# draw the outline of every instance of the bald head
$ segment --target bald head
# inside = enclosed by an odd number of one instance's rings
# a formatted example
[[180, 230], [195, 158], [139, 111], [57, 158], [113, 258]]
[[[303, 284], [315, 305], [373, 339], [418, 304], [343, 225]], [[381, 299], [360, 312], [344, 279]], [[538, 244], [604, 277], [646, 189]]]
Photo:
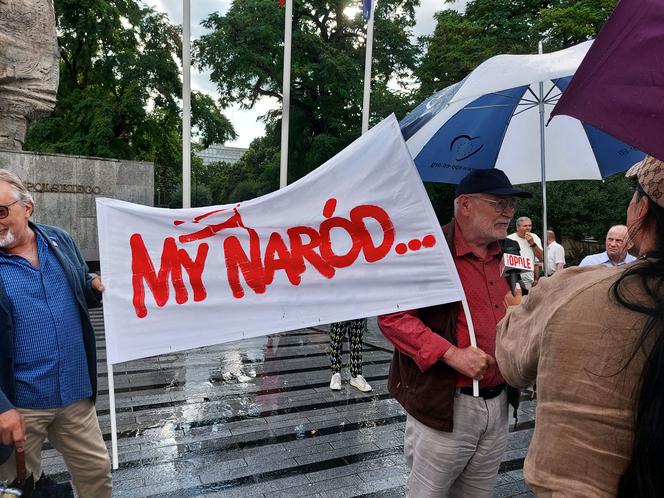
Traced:
[[624, 225], [614, 225], [608, 230], [605, 242], [607, 255], [614, 265], [621, 263], [625, 259], [627, 252], [631, 247], [631, 243], [628, 242], [628, 228]]

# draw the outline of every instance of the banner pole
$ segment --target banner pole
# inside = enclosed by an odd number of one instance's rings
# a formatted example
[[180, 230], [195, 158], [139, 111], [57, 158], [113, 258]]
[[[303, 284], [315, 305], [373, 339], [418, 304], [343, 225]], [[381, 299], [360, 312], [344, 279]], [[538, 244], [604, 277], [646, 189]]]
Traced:
[[[477, 348], [477, 342], [472, 319], [467, 301], [464, 296], [464, 298], [461, 302], [468, 326], [471, 347]], [[479, 395], [479, 381], [473, 379], [473, 396], [478, 397]]]
[[115, 404], [114, 380], [113, 373], [113, 366], [107, 360], [107, 368], [110, 412], [111, 424], [111, 435], [112, 461], [113, 469], [116, 470], [119, 468], [118, 452], [117, 437], [116, 407]]

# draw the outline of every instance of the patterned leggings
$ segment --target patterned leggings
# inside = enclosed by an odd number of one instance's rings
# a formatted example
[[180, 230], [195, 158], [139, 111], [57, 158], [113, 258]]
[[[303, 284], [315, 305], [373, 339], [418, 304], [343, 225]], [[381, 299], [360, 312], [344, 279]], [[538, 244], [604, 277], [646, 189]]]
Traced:
[[342, 361], [341, 356], [343, 339], [347, 334], [349, 341], [350, 371], [352, 376], [355, 377], [362, 374], [362, 338], [367, 326], [366, 318], [341, 322], [336, 322], [331, 324], [330, 329], [330, 354], [331, 368], [334, 374], [341, 371]]

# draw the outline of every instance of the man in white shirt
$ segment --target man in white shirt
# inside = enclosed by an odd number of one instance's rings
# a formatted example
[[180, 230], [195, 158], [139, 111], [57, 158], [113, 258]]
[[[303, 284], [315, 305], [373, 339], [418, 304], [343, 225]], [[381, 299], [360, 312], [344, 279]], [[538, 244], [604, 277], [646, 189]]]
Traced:
[[[521, 256], [530, 258], [535, 264], [535, 258], [543, 260], [543, 253], [541, 239], [535, 234], [531, 233], [532, 227], [532, 222], [530, 218], [524, 216], [517, 219], [516, 224], [516, 232], [506, 237], [519, 243]], [[521, 279], [526, 289], [530, 289], [535, 284], [539, 274], [539, 266], [535, 265], [535, 271], [521, 273]]]
[[619, 267], [637, 259], [627, 252], [632, 247], [632, 243], [628, 241], [628, 231], [626, 225], [616, 225], [611, 227], [607, 233], [605, 242], [606, 250], [602, 253], [587, 255], [578, 266], [601, 265], [608, 267]]
[[551, 276], [557, 271], [563, 268], [565, 264], [565, 252], [563, 246], [556, 242], [555, 237], [555, 233], [551, 230], [547, 230], [547, 276]]

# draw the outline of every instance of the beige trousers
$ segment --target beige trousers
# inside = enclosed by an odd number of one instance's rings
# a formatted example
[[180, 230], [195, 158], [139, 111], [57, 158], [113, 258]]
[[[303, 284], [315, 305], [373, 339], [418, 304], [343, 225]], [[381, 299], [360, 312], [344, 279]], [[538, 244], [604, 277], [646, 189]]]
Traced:
[[409, 415], [406, 423], [404, 448], [406, 460], [411, 470], [406, 487], [406, 495], [411, 498], [442, 498], [446, 497], [465, 498], [475, 498], [492, 497], [498, 471], [507, 442], [508, 430], [508, 405], [505, 391], [500, 396], [487, 400], [457, 393], [454, 400], [454, 432], [443, 432], [428, 427]]
[[[26, 434], [25, 457], [28, 474], [32, 473], [37, 480], [41, 474], [41, 456], [42, 444], [47, 437], [54, 448], [61, 453], [70, 473], [75, 491], [79, 498], [111, 498], [112, 489], [111, 480], [111, 469], [109, 455], [101, 433], [94, 405], [88, 398], [57, 409], [39, 410], [19, 409], [26, 422]], [[0, 480], [12, 481], [15, 477], [15, 460], [14, 455], [0, 467]]]

